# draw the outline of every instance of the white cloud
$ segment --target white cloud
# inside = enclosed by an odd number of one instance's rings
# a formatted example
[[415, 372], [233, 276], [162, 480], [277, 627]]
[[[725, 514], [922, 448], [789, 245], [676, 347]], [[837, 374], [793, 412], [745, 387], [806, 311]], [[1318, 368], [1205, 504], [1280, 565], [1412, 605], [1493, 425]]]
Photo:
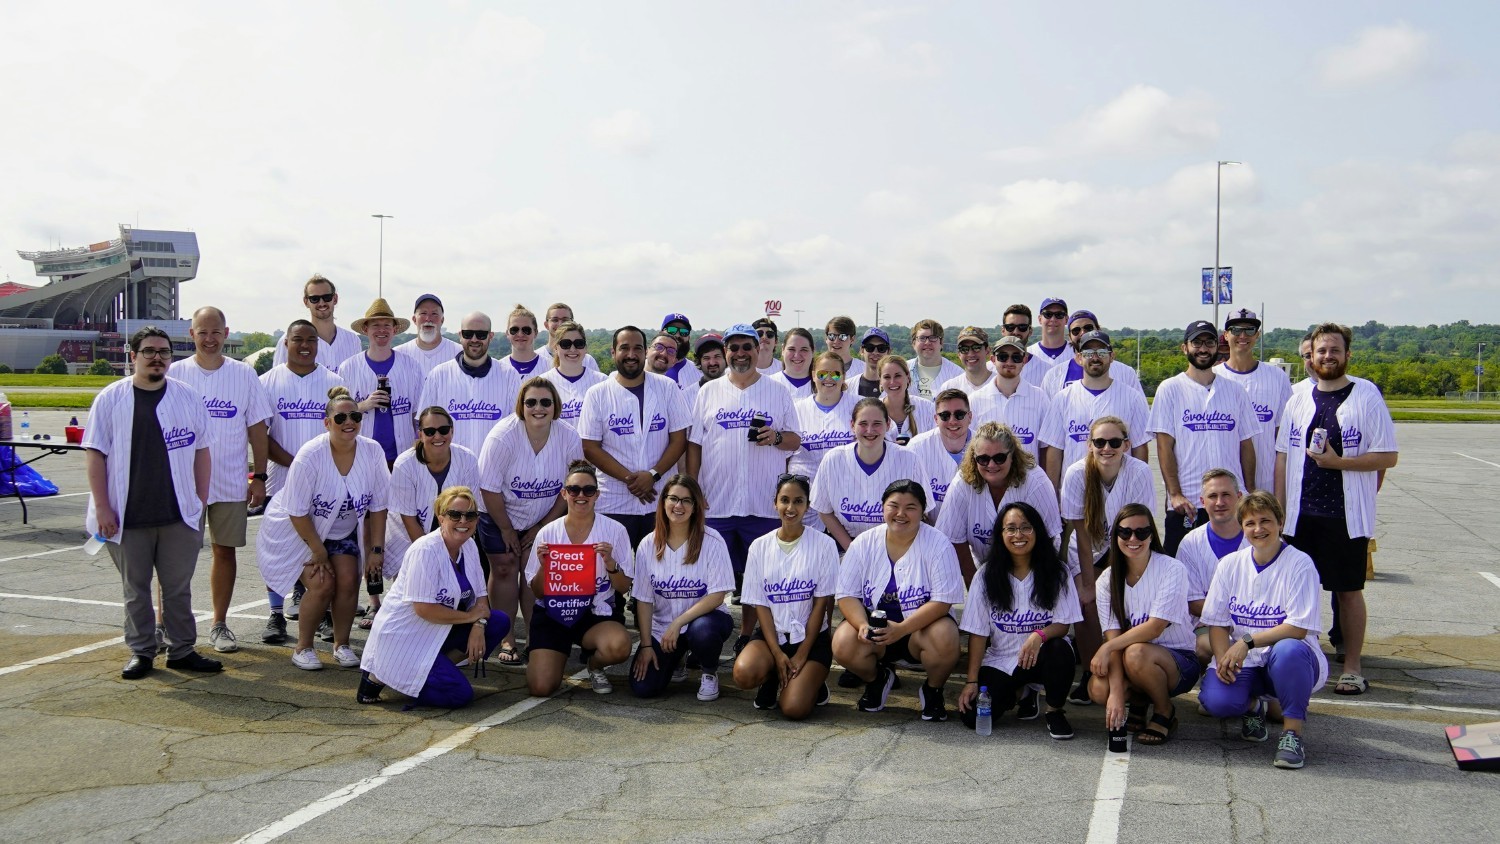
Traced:
[[919, 8], [869, 10], [833, 27], [833, 55], [839, 64], [847, 69], [888, 79], [925, 79], [940, 76], [942, 69], [937, 49], [929, 40], [896, 38], [884, 30], [901, 30], [895, 23], [921, 13]]
[[590, 134], [595, 145], [608, 151], [637, 156], [649, 155], [654, 149], [653, 131], [650, 123], [644, 115], [634, 109], [620, 109], [607, 117], [594, 120], [590, 125]]
[[1358, 33], [1352, 42], [1327, 49], [1318, 58], [1318, 72], [1321, 83], [1329, 88], [1345, 88], [1408, 79], [1428, 69], [1431, 55], [1431, 37], [1403, 21], [1392, 25], [1367, 28]]
[[885, 218], [907, 218], [922, 211], [922, 205], [916, 198], [904, 193], [888, 189], [877, 189], [867, 194], [861, 204], [861, 210], [871, 216]]
[[1205, 95], [1194, 93], [1174, 96], [1159, 88], [1139, 83], [1128, 88], [1104, 105], [1088, 112], [1056, 131], [1051, 143], [1045, 146], [1029, 145], [1000, 149], [991, 154], [992, 159], [1013, 164], [1032, 164], [1053, 160], [1084, 157], [1147, 158], [1209, 149], [1219, 139], [1220, 130], [1215, 116], [1216, 104]]

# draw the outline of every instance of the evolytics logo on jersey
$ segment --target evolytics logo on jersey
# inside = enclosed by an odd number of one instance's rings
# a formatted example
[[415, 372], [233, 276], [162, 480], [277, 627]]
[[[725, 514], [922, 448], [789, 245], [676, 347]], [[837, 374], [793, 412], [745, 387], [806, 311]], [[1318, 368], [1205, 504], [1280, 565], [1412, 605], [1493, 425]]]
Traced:
[[1068, 426], [1067, 436], [1075, 442], [1085, 442], [1089, 437], [1090, 427], [1091, 423], [1086, 420], [1075, 420], [1069, 419]]
[[1271, 421], [1274, 416], [1272, 408], [1268, 405], [1252, 401], [1253, 406], [1259, 421], [1263, 423]]
[[1191, 410], [1184, 410], [1182, 418], [1182, 426], [1188, 430], [1199, 432], [1224, 431], [1234, 431], [1236, 423], [1232, 414], [1221, 411], [1196, 412]]
[[984, 523], [973, 523], [970, 534], [974, 540], [986, 546], [992, 544], [993, 534], [993, 525]]
[[197, 435], [190, 429], [185, 427], [177, 426], [163, 430], [163, 434], [166, 447], [169, 451], [194, 445]]
[[764, 592], [768, 601], [773, 604], [794, 603], [813, 599], [817, 584], [813, 579], [792, 577], [765, 583]]
[[1036, 432], [1031, 427], [1012, 423], [1011, 427], [1018, 440], [1025, 445], [1030, 445], [1036, 440]]
[[204, 396], [204, 406], [211, 418], [234, 418], [238, 412], [238, 408], [231, 399]]
[[728, 430], [748, 428], [752, 418], [758, 414], [765, 420], [767, 426], [774, 426], [774, 418], [771, 414], [751, 408], [741, 408], [739, 409], [721, 409], [716, 412], [715, 421], [720, 427]]
[[679, 599], [700, 598], [707, 594], [707, 583], [700, 579], [683, 575], [659, 579], [652, 573], [650, 581], [654, 594], [662, 598], [671, 599]]
[[326, 399], [317, 399], [277, 397], [277, 413], [283, 418], [288, 420], [299, 419], [321, 419], [325, 417], [326, 407]]
[[624, 436], [633, 435], [635, 432], [635, 418], [633, 414], [610, 414], [607, 420], [607, 428], [613, 433], [617, 435]]
[[482, 399], [475, 398], [464, 401], [453, 399], [449, 402], [447, 408], [455, 420], [496, 420], [504, 416], [505, 412], [500, 406]]
[[1034, 608], [1023, 611], [1011, 610], [1002, 610], [992, 606], [990, 610], [991, 619], [996, 629], [1002, 632], [1014, 634], [1030, 634], [1051, 624], [1053, 616], [1051, 612]]
[[1289, 424], [1289, 429], [1288, 438], [1290, 447], [1295, 448], [1303, 447], [1304, 430], [1294, 421]]
[[947, 481], [943, 481], [935, 477], [929, 477], [929, 484], [933, 494], [934, 500], [938, 503], [942, 503], [945, 499], [951, 480]]
[[[900, 588], [896, 594], [903, 614], [917, 609], [929, 601], [931, 596], [931, 591], [926, 585], [908, 585]], [[885, 602], [885, 598], [889, 597], [885, 591], [885, 587], [889, 581], [879, 586], [866, 582], [863, 589], [866, 607], [875, 607]]]
[[[347, 499], [343, 502], [336, 498], [329, 499], [314, 491], [312, 499], [312, 514], [314, 518], [331, 516], [336, 512], [336, 508], [349, 500]], [[366, 492], [353, 499], [353, 512], [362, 516], [373, 502], [373, 493]]]
[[879, 501], [855, 500], [846, 497], [841, 500], [839, 513], [844, 520], [852, 524], [880, 524], [883, 520], [883, 506]]
[[518, 499], [528, 499], [532, 500], [550, 498], [557, 495], [563, 484], [561, 479], [523, 479], [518, 475], [512, 477], [509, 486]]
[[1356, 428], [1346, 428], [1341, 431], [1342, 453], [1346, 456], [1350, 454], [1351, 450], [1357, 450], [1362, 440], [1362, 433]]
[[809, 432], [801, 437], [800, 446], [805, 450], [811, 452], [827, 450], [852, 442], [854, 438], [852, 431], [847, 430], [841, 431], [821, 431]]
[[654, 412], [648, 427], [648, 432], [657, 432], [665, 429], [666, 425], [666, 418], [659, 413]]
[[1239, 600], [1237, 596], [1231, 596], [1228, 603], [1228, 610], [1232, 620], [1236, 625], [1249, 628], [1268, 629], [1278, 626], [1286, 620], [1287, 614], [1282, 605], [1272, 605], [1267, 602], [1244, 602]]
[[565, 400], [561, 405], [560, 414], [560, 418], [566, 420], [576, 419], [580, 417], [583, 403], [582, 399]]

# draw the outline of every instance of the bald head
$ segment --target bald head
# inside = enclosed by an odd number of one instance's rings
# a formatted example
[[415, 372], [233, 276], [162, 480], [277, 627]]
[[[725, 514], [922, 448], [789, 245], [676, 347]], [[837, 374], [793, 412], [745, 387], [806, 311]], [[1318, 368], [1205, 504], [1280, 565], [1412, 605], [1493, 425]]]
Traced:
[[213, 306], [204, 306], [194, 311], [190, 324], [195, 328], [201, 325], [207, 327], [217, 326], [221, 328], [227, 327], [227, 319], [221, 310]]
[[190, 334], [195, 345], [196, 357], [200, 365], [217, 368], [217, 362], [223, 354], [223, 346], [227, 338], [227, 322], [222, 311], [212, 306], [204, 306], [194, 311], [190, 326]]
[[465, 316], [461, 323], [461, 329], [490, 331], [492, 323], [490, 318], [486, 314], [476, 311]]

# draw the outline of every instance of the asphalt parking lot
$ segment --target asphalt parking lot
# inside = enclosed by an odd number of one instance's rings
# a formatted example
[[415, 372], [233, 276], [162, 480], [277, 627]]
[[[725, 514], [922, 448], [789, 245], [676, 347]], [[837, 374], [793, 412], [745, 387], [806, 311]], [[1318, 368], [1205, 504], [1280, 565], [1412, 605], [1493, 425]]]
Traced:
[[[549, 700], [527, 697], [521, 672], [491, 664], [473, 705], [458, 713], [356, 705], [357, 672], [331, 667], [312, 674], [292, 667], [289, 648], [257, 644], [267, 606], [250, 547], [242, 551], [231, 625], [243, 646], [220, 676], [190, 676], [161, 668], [142, 681], [124, 682], [119, 579], [107, 557], [82, 552], [86, 484], [79, 455], [50, 456], [36, 464], [63, 495], [29, 501], [30, 525], [13, 499], [0, 503], [0, 726], [6, 775], [0, 782], [0, 841], [196, 841], [681, 840], [866, 841], [975, 836], [1046, 841], [1494, 841], [1500, 826], [1499, 774], [1459, 772], [1443, 739], [1443, 725], [1500, 720], [1500, 435], [1486, 425], [1399, 424], [1401, 459], [1381, 491], [1376, 580], [1368, 586], [1371, 620], [1365, 667], [1371, 691], [1358, 699], [1316, 693], [1308, 724], [1309, 765], [1299, 772], [1272, 768], [1273, 743], [1243, 744], [1237, 726], [1184, 712], [1181, 731], [1168, 745], [1107, 755], [1100, 708], [1069, 708], [1078, 737], [1068, 743], [1049, 740], [1041, 721], [999, 720], [991, 737], [980, 739], [958, 724], [919, 721], [911, 673], [883, 714], [855, 712], [856, 690], [834, 689], [832, 704], [796, 725], [750, 707], [751, 693], [730, 689], [715, 703], [695, 700], [696, 677], [663, 701], [634, 701], [617, 672], [617, 693], [600, 697], [575, 681]], [[194, 607], [208, 608], [208, 556], [205, 549], [194, 586]], [[68, 413], [32, 413], [35, 429], [59, 435]]]

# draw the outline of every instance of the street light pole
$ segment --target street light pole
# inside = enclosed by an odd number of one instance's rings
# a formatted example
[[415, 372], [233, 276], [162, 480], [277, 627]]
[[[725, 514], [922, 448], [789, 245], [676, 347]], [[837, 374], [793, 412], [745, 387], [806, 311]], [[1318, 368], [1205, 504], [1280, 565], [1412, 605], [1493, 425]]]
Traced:
[[796, 314], [797, 326], [800, 327], [801, 315], [804, 312], [803, 309], [793, 309], [794, 313]]
[[1211, 283], [1214, 308], [1214, 315], [1213, 324], [1219, 328], [1220, 282], [1220, 231], [1222, 180], [1222, 167], [1226, 165], [1239, 165], [1243, 162], [1219, 160], [1216, 167], [1216, 218], [1215, 241], [1215, 264]]
[[378, 297], [383, 299], [383, 228], [384, 220], [394, 218], [393, 215], [380, 214], [378, 213], [370, 215], [380, 220], [379, 260], [378, 267]]

